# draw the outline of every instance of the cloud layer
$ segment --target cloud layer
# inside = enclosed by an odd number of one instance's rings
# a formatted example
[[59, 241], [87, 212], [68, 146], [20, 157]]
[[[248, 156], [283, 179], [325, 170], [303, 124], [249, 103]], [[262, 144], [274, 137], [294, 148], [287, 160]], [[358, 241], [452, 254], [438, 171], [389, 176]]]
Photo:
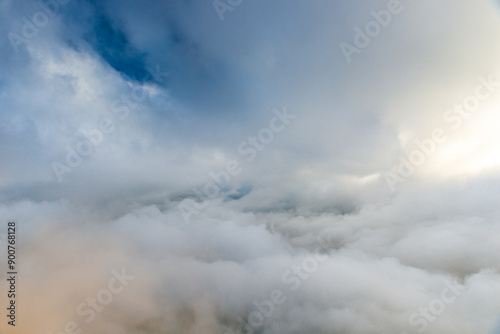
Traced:
[[[76, 326], [84, 332], [151, 333], [486, 333], [495, 333], [500, 304], [498, 193], [500, 189], [497, 122], [500, 103], [499, 43], [500, 19], [496, 4], [488, 1], [362, 1], [343, 3], [316, 1], [111, 1], [5, 1], [0, 4], [0, 157], [0, 218], [18, 221], [19, 259], [19, 333], [61, 333]], [[403, 176], [414, 154], [440, 128], [446, 136], [408, 176]], [[119, 272], [133, 277], [118, 293]], [[473, 108], [468, 106], [480, 85], [482, 97]], [[347, 58], [341, 46], [348, 44], [357, 50]], [[13, 331], [2, 321], [2, 331]]]

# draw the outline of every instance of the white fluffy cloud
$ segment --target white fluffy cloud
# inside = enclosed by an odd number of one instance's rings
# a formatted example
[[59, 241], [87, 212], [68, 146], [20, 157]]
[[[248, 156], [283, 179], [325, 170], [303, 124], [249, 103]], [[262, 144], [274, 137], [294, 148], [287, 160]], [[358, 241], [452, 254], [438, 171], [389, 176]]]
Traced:
[[[364, 28], [374, 12], [386, 9], [389, 1], [341, 3], [286, 1], [243, 1], [220, 21], [212, 2], [110, 1], [67, 2], [16, 51], [9, 39], [9, 32], [22, 36], [24, 23], [43, 11], [40, 3], [4, 1], [0, 6], [0, 51], [3, 61], [0, 67], [0, 218], [19, 222], [19, 333], [61, 333], [75, 324], [85, 332], [148, 333], [429, 333], [495, 333], [500, 291], [497, 193], [499, 189], [496, 122], [500, 91], [495, 90], [454, 128], [442, 116], [474, 94], [481, 77], [500, 82], [498, 61], [500, 17], [492, 2], [401, 1], [402, 11], [348, 63], [339, 46], [342, 42], [354, 44], [355, 27]], [[386, 180], [387, 172], [400, 173], [399, 166], [418, 149], [415, 140], [427, 140], [438, 127], [448, 136], [411, 175], [398, 179], [393, 192]], [[241, 168], [219, 186], [212, 175], [226, 173], [231, 159]], [[117, 271], [133, 276], [120, 293], [115, 293]], [[178, 205], [187, 201], [194, 208], [188, 225]], [[277, 127], [276, 109], [294, 115]], [[211, 185], [219, 189], [213, 199], [198, 195]], [[3, 320], [0, 328], [10, 334]]]

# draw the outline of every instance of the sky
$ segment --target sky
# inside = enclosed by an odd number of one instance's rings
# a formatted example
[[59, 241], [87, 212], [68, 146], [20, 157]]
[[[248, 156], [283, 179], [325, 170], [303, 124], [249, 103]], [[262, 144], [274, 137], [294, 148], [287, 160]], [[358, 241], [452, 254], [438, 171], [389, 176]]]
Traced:
[[0, 5], [0, 227], [1, 309], [8, 308], [7, 254], [8, 222], [16, 222], [17, 287], [15, 328], [2, 313], [1, 333], [232, 334], [324, 333], [333, 334], [500, 334], [500, 211], [497, 200], [500, 189], [500, 132], [500, 3], [492, 0], [356, 0], [352, 1], [246, 0], [1, 0]]

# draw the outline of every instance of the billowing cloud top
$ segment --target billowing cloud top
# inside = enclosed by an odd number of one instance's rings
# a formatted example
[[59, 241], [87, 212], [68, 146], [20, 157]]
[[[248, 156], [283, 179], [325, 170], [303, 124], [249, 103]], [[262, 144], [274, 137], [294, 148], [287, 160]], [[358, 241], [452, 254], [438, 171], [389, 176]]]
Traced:
[[[374, 1], [221, 0], [205, 1], [60, 0], [22, 1], [4, 0], [0, 5], [0, 218], [2, 333], [228, 333], [292, 333], [497, 334], [500, 312], [500, 234], [498, 196], [500, 190], [499, 117], [500, 99], [500, 11], [495, 1], [394, 0]], [[15, 329], [8, 321], [8, 248], [8, 221], [16, 222], [17, 285]]]

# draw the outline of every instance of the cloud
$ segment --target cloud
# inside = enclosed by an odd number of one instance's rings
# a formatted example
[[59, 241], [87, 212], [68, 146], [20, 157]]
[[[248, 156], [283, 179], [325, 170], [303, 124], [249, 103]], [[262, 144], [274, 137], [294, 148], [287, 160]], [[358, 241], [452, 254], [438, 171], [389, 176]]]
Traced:
[[[498, 71], [498, 13], [491, 2], [401, 1], [402, 11], [348, 64], [339, 45], [354, 42], [357, 29], [374, 20], [372, 12], [387, 9], [388, 1], [341, 3], [286, 1], [243, 1], [221, 21], [211, 2], [175, 1], [51, 1], [3, 2], [0, 6], [0, 157], [0, 216], [17, 222], [19, 246], [19, 333], [67, 331], [74, 323], [84, 331], [126, 333], [333, 333], [487, 333], [498, 318], [500, 279], [498, 273], [498, 163], [496, 126], [497, 91], [475, 109], [423, 165], [391, 191], [384, 175], [416, 148], [413, 141], [429, 138], [434, 128], [448, 126], [442, 114], [475, 93], [479, 77], [500, 79]], [[211, 199], [200, 198], [200, 192], [228, 167], [228, 161], [237, 161], [241, 169]], [[134, 276], [120, 293], [113, 292], [117, 271]], [[189, 199], [197, 208], [187, 225], [178, 205]], [[294, 115], [277, 128], [277, 111]], [[13, 44], [9, 32], [25, 38]], [[99, 305], [89, 309], [93, 297]]]

